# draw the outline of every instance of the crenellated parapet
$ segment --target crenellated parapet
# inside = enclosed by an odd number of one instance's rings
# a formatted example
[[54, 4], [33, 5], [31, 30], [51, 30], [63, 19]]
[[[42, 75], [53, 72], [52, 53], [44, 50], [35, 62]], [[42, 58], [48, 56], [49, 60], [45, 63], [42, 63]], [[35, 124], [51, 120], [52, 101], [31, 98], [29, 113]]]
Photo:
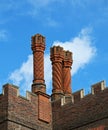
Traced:
[[83, 97], [84, 99], [84, 90], [82, 89], [78, 91], [73, 93], [73, 103], [79, 102]]
[[102, 81], [92, 85], [91, 88], [92, 93], [91, 91], [92, 94], [97, 94], [105, 89], [106, 87], [105, 81], [104, 80]]
[[91, 93], [84, 95], [84, 90], [82, 89], [76, 92], [72, 93], [72, 102], [68, 102], [67, 104], [65, 96], [63, 98], [52, 102], [52, 106], [53, 122], [53, 126], [54, 130], [59, 129], [66, 130], [91, 130], [100, 129], [104, 130], [104, 128], [108, 128], [108, 109], [107, 111], [108, 105], [108, 87], [106, 87], [105, 82], [106, 81], [101, 81], [91, 86]]
[[[19, 128], [20, 125], [21, 129], [29, 129], [27, 130], [36, 129], [51, 130], [52, 116], [51, 107], [50, 96], [44, 93], [40, 92], [40, 91], [35, 94], [31, 92], [26, 91], [26, 97], [21, 96], [19, 93], [19, 87], [16, 86], [11, 84], [5, 84], [3, 87], [3, 94], [1, 94], [0, 99], [0, 113], [1, 113], [2, 110], [2, 114], [0, 114], [0, 118], [0, 123], [4, 121], [5, 120], [12, 122], [14, 122], [15, 128]], [[11, 129], [11, 126], [10, 127]]]
[[[71, 102], [72, 104], [76, 104], [77, 102], [77, 104], [81, 102], [82, 100], [86, 100], [86, 97], [88, 100], [88, 97], [93, 97], [102, 93], [105, 93], [103, 92], [108, 90], [108, 86], [107, 88], [104, 80], [102, 81], [101, 81], [97, 83], [92, 85], [91, 88], [91, 93], [90, 93], [86, 95], [84, 93], [84, 89], [79, 90], [73, 93], [72, 94], [72, 98]], [[61, 105], [62, 106], [69, 103], [70, 102], [66, 102], [67, 99], [65, 98], [68, 97], [64, 95], [61, 99], [61, 101], [59, 101]]]
[[104, 90], [108, 89], [106, 86], [104, 79], [103, 81], [101, 81], [97, 83], [92, 85], [91, 88], [91, 93], [90, 93], [86, 95], [84, 95], [84, 89], [82, 89], [77, 91], [72, 94], [73, 96], [73, 103], [76, 103], [82, 100], [82, 99], [86, 99], [86, 97], [91, 96], [98, 95], [103, 92], [104, 92]]

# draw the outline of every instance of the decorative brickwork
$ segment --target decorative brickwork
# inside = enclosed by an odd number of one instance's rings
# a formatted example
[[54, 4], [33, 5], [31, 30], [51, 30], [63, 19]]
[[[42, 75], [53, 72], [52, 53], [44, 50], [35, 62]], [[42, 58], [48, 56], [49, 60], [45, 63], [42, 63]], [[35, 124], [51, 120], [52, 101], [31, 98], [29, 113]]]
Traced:
[[59, 46], [55, 47], [54, 45], [53, 49], [52, 47], [50, 52], [51, 52], [50, 58], [52, 62], [52, 78], [53, 76], [52, 80], [53, 84], [53, 88], [52, 93], [53, 91], [52, 100], [54, 100], [62, 97], [63, 93], [63, 85], [62, 76], [63, 78], [62, 66], [63, 62], [64, 54], [63, 48]]
[[36, 36], [35, 34], [32, 38], [32, 43], [31, 47], [33, 52], [33, 64], [34, 68], [33, 66], [34, 78], [32, 88], [32, 92], [35, 93], [39, 91], [44, 92], [46, 92], [44, 77], [44, 58], [45, 42], [45, 37], [41, 36], [43, 35], [38, 34]]
[[26, 97], [20, 96], [19, 91], [19, 87], [9, 84], [5, 84], [3, 87], [3, 92], [0, 96], [0, 130], [108, 130], [108, 88], [105, 84], [105, 80], [92, 85], [91, 88], [91, 93], [87, 95], [84, 95], [84, 90], [82, 89], [76, 92], [72, 93], [71, 86], [71, 68], [73, 61], [71, 52], [63, 50], [63, 48], [59, 46], [55, 46], [51, 48], [51, 53], [50, 58], [52, 62], [52, 80], [53, 86], [52, 90], [52, 94], [50, 97], [46, 92], [46, 88], [44, 78], [44, 57], [45, 43], [45, 39], [42, 35], [38, 34], [32, 37], [33, 62], [33, 71], [34, 75], [33, 77], [32, 92], [27, 92]]
[[71, 95], [72, 94], [71, 85], [71, 73], [72, 59], [72, 53], [68, 51], [65, 51], [64, 54], [63, 67], [63, 90], [65, 95]]
[[38, 105], [39, 103], [38, 108], [39, 108], [38, 112], [39, 110], [38, 116], [39, 114], [39, 119], [48, 123], [51, 121], [51, 104], [49, 100], [50, 97], [49, 97], [46, 95], [41, 94], [43, 93], [39, 93], [38, 98]]
[[63, 95], [71, 96], [72, 95], [71, 86], [71, 74], [72, 58], [72, 53], [68, 51], [64, 51], [62, 47], [58, 46], [54, 46], [53, 48], [52, 46], [50, 53], [51, 53], [50, 58], [52, 62], [52, 78], [53, 76], [52, 80], [53, 84], [52, 96], [52, 100], [55, 100], [60, 98], [64, 96]]

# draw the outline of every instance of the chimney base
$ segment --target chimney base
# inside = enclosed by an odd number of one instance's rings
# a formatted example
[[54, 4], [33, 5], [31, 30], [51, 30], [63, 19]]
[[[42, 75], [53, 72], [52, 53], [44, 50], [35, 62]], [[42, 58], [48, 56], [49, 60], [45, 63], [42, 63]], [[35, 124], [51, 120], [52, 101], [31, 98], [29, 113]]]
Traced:
[[51, 101], [57, 100], [63, 98], [64, 94], [61, 92], [54, 92], [51, 96]]
[[35, 93], [39, 92], [39, 91], [43, 93], [46, 93], [46, 85], [43, 83], [33, 83], [32, 86], [32, 92]]
[[71, 95], [65, 95], [65, 102], [66, 104], [71, 102], [72, 104], [73, 102], [73, 96]]

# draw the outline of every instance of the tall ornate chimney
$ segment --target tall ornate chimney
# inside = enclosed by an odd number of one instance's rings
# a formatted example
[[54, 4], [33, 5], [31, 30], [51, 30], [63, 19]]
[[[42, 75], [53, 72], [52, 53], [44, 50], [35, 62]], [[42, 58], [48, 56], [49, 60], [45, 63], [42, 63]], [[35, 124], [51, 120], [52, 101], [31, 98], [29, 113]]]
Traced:
[[50, 58], [52, 62], [52, 82], [53, 86], [52, 95], [52, 100], [55, 100], [62, 97], [63, 95], [63, 88], [62, 75], [63, 77], [62, 68], [64, 53], [63, 48], [59, 46], [55, 46], [51, 48], [50, 51]]
[[62, 98], [64, 95], [66, 99], [66, 102], [71, 101], [72, 97], [71, 82], [71, 68], [73, 60], [72, 59], [72, 53], [68, 51], [64, 51], [62, 47], [59, 46], [55, 46], [51, 48], [50, 53], [50, 58], [52, 62], [52, 84], [53, 82], [52, 86], [53, 84], [52, 95], [52, 100], [54, 100]]
[[39, 91], [46, 93], [46, 87], [44, 77], [44, 58], [45, 42], [45, 37], [41, 36], [43, 35], [37, 34], [33, 36], [32, 37], [32, 41], [31, 48], [33, 52], [33, 81], [32, 88], [32, 92], [35, 93]]

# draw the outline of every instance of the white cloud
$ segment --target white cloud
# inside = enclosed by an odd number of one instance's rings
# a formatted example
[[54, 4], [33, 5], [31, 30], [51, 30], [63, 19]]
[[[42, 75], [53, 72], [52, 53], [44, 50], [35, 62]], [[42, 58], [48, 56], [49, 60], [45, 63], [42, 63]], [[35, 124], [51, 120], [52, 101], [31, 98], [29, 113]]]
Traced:
[[80, 68], [85, 67], [83, 66], [90, 62], [91, 59], [95, 56], [96, 52], [96, 48], [92, 46], [93, 42], [92, 44], [92, 38], [90, 36], [91, 29], [89, 28], [84, 28], [86, 29], [82, 29], [78, 36], [74, 38], [69, 41], [63, 42], [55, 41], [53, 45], [58, 45], [62, 46], [65, 50], [69, 50], [69, 51], [73, 52], [73, 59], [72, 74], [74, 75]]
[[[52, 44], [55, 45], [59, 45], [63, 47], [65, 48], [63, 49], [69, 50], [73, 52], [73, 59], [74, 61], [72, 69], [72, 75], [73, 75], [78, 72], [78, 70], [82, 68], [91, 61], [91, 59], [95, 56], [96, 52], [96, 48], [93, 46], [92, 45], [92, 38], [90, 36], [90, 29], [86, 28], [87, 29], [82, 29], [78, 36], [74, 38], [69, 41], [64, 42], [56, 41]], [[32, 77], [33, 73], [32, 66], [33, 66], [32, 55], [29, 55], [27, 61], [23, 63], [21, 67], [10, 74], [9, 79], [15, 84], [21, 86], [21, 90], [25, 91], [26, 90], [30, 90], [32, 82]], [[46, 54], [45, 57], [45, 79], [48, 92], [50, 91], [51, 93], [51, 85], [52, 75], [50, 58], [49, 55], [51, 54]]]
[[31, 88], [30, 89], [31, 84], [33, 77], [32, 79], [33, 75], [32, 72], [33, 74], [33, 66], [32, 68], [33, 64], [32, 55], [29, 55], [27, 61], [22, 64], [20, 68], [15, 70], [15, 71], [10, 74], [9, 79], [10, 80], [11, 80], [13, 84], [20, 86], [21, 86], [21, 89], [22, 93], [26, 91], [26, 90], [30, 90]]

